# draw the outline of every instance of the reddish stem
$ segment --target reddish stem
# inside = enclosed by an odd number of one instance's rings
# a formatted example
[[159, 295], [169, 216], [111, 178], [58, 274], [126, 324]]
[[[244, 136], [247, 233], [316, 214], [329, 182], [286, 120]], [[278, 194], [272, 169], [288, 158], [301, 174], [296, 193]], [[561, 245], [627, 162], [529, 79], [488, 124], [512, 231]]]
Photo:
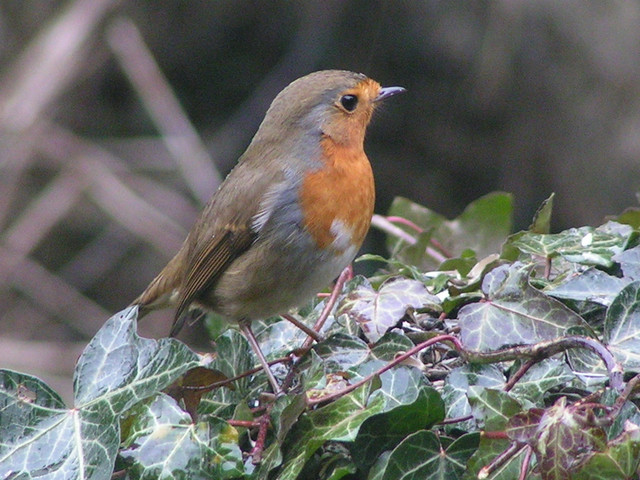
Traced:
[[536, 359], [530, 359], [526, 362], [516, 371], [505, 385], [504, 391], [509, 392], [514, 386], [530, 368], [539, 361]]
[[398, 223], [407, 226], [412, 229], [421, 234], [424, 230], [416, 224], [413, 222], [403, 217], [395, 216], [389, 216], [387, 217], [386, 217], [388, 221], [394, 223]]
[[489, 439], [507, 439], [509, 438], [505, 431], [482, 431], [482, 436]]
[[235, 427], [252, 428], [258, 427], [261, 423], [254, 421], [250, 421], [234, 420], [232, 419], [227, 421], [229, 424]]
[[421, 343], [400, 355], [380, 369], [361, 380], [335, 393], [314, 399], [307, 399], [306, 402], [309, 406], [320, 404], [336, 399], [355, 390], [370, 381], [375, 377], [380, 375], [402, 362], [416, 353], [432, 345], [440, 342], [449, 341], [453, 343], [456, 350], [461, 351], [463, 348], [458, 339], [451, 335], [440, 335]]
[[527, 445], [524, 458], [521, 466], [519, 478], [518, 480], [526, 480], [531, 460], [533, 454], [533, 450], [531, 446]]
[[445, 419], [439, 423], [438, 421], [438, 425], [446, 425], [464, 422], [470, 420], [474, 418], [472, 414], [467, 416], [460, 417]]
[[273, 404], [271, 404], [264, 413], [258, 420], [259, 427], [258, 434], [255, 444], [249, 455], [252, 457], [252, 463], [255, 465], [259, 464], [261, 460], [261, 456], [264, 449], [267, 433], [268, 427], [270, 423], [270, 416], [271, 408]]

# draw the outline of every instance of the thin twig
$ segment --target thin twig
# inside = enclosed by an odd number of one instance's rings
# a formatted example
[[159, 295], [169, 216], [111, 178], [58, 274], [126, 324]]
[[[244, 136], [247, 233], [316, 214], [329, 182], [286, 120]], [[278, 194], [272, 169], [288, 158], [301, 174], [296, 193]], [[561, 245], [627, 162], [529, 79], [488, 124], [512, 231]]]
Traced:
[[253, 421], [245, 421], [239, 420], [231, 419], [227, 421], [229, 425], [231, 425], [235, 427], [250, 428], [254, 428], [259, 426], [261, 422]]
[[252, 463], [255, 465], [259, 464], [261, 460], [262, 454], [264, 450], [267, 435], [267, 431], [270, 424], [270, 414], [273, 407], [273, 403], [270, 403], [267, 407], [264, 413], [260, 416], [258, 421], [259, 425], [258, 435], [255, 442], [254, 446], [249, 454], [252, 458]]
[[417, 241], [416, 238], [407, 233], [407, 232], [390, 221], [386, 217], [376, 214], [374, 214], [371, 221], [371, 225], [379, 229], [404, 241], [410, 245], [414, 245]]
[[418, 233], [421, 233], [425, 230], [423, 229], [413, 222], [403, 217], [395, 216], [387, 216], [386, 219], [390, 222], [395, 223], [399, 223], [405, 225], [414, 230]]
[[531, 460], [533, 453], [533, 448], [529, 445], [526, 446], [525, 455], [523, 461], [521, 465], [520, 472], [518, 480], [526, 480]]
[[[404, 241], [410, 245], [414, 245], [417, 243], [417, 239], [390, 221], [389, 218], [376, 214], [372, 218], [371, 225], [390, 235], [394, 236]], [[438, 248], [426, 247], [425, 253], [437, 262], [441, 263], [443, 262], [452, 256], [440, 243], [433, 239], [429, 239], [430, 243]], [[395, 219], [399, 217], [390, 217]]]
[[175, 254], [186, 234], [185, 229], [169, 217], [148, 203], [116, 176], [107, 165], [109, 162], [118, 163], [113, 156], [96, 145], [83, 139], [59, 126], [50, 124], [46, 132], [42, 134], [38, 148], [44, 154], [57, 160], [60, 165], [69, 165], [69, 158], [74, 158], [72, 165], [78, 172], [85, 176], [90, 183], [89, 191], [98, 205], [115, 220], [137, 236], [150, 243], [167, 256]]
[[565, 351], [572, 348], [585, 348], [597, 354], [604, 362], [610, 377], [610, 387], [621, 391], [623, 384], [623, 369], [606, 347], [592, 338], [580, 336], [571, 336], [537, 343], [530, 345], [522, 345], [510, 348], [489, 352], [477, 352], [465, 350], [460, 351], [466, 359], [473, 363], [495, 363], [525, 358], [531, 358], [539, 360]]
[[30, 203], [21, 213], [11, 226], [0, 236], [0, 242], [7, 250], [12, 252], [11, 258], [5, 261], [0, 268], [0, 288], [10, 282], [14, 275], [14, 271], [55, 225], [67, 214], [74, 205], [87, 186], [87, 182], [75, 172], [67, 171], [60, 174], [35, 198]]
[[539, 361], [536, 359], [529, 359], [523, 364], [521, 366], [509, 379], [507, 383], [505, 384], [504, 391], [508, 392], [512, 389], [517, 382], [521, 379], [530, 368]]
[[527, 446], [522, 446], [515, 443], [512, 443], [509, 447], [500, 454], [493, 459], [489, 465], [482, 467], [478, 473], [477, 478], [482, 479], [488, 478], [491, 474], [503, 465], [512, 458], [520, 451], [524, 448], [527, 448]]
[[197, 199], [204, 204], [221, 182], [221, 178], [204, 145], [154, 59], [135, 24], [127, 18], [120, 18], [111, 24], [107, 32], [107, 40], [118, 61], [131, 82], [161, 134], [167, 148], [172, 154], [187, 184]]
[[296, 327], [301, 330], [314, 340], [317, 343], [321, 342], [323, 339], [322, 335], [317, 332], [300, 321], [296, 319], [296, 318], [289, 314], [282, 314], [281, 317], [291, 323]]
[[439, 335], [417, 345], [406, 352], [398, 356], [381, 368], [357, 382], [341, 390], [325, 396], [312, 399], [307, 399], [307, 405], [311, 406], [327, 402], [343, 396], [353, 391], [369, 382], [374, 378], [382, 374], [422, 350], [434, 344], [446, 341], [452, 342], [457, 350], [461, 351], [463, 348], [458, 339], [451, 335]]
[[464, 422], [474, 419], [473, 415], [468, 415], [466, 416], [461, 417], [449, 418], [445, 419], [437, 423], [439, 425], [447, 425]]
[[109, 0], [78, 0], [68, 3], [68, 7], [63, 11], [33, 39], [13, 64], [7, 68], [9, 75], [1, 79], [0, 83], [3, 87], [0, 96], [0, 128], [15, 131], [24, 131], [40, 117], [43, 111], [69, 84], [76, 77], [76, 73], [82, 64], [86, 53], [83, 51], [88, 40], [106, 14], [119, 1]]
[[[67, 327], [71, 328], [81, 335], [88, 338], [92, 337], [103, 323], [111, 314], [69, 285], [62, 279], [52, 274], [39, 264], [25, 257], [19, 265], [14, 265], [12, 285], [36, 302], [41, 308], [60, 321], [64, 320]], [[0, 265], [4, 262], [12, 262], [13, 253], [0, 248]]]

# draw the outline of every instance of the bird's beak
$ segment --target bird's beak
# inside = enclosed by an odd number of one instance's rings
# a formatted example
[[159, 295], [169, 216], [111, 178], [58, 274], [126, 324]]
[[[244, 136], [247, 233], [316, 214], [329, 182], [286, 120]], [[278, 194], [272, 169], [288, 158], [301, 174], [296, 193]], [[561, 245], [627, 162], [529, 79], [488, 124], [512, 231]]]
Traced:
[[391, 87], [385, 87], [381, 88], [378, 95], [374, 100], [374, 102], [377, 102], [398, 94], [405, 92], [406, 90], [405, 88], [397, 86]]

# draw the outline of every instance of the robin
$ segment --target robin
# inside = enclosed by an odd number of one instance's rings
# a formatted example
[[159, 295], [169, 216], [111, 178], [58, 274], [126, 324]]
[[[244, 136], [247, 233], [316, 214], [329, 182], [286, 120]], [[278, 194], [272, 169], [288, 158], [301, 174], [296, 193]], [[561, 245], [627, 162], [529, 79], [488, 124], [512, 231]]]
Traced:
[[363, 148], [365, 132], [378, 102], [405, 90], [401, 87], [384, 87], [362, 74], [346, 71], [329, 70], [312, 73], [292, 82], [274, 99], [250, 145], [205, 207], [177, 254], [132, 304], [139, 306], [139, 318], [151, 310], [177, 306], [171, 336], [177, 334], [184, 322], [186, 312], [192, 305], [216, 312], [238, 323], [260, 361], [276, 394], [280, 389], [251, 330], [251, 321], [277, 315], [304, 303], [335, 278], [352, 262], [368, 230], [373, 212], [375, 192], [372, 170]]

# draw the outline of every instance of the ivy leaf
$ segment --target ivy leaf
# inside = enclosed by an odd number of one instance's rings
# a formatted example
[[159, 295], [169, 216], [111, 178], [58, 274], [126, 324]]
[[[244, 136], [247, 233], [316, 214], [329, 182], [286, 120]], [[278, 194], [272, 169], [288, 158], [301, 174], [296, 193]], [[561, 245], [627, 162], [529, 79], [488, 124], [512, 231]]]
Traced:
[[67, 410], [50, 390], [37, 379], [3, 371], [0, 398], [2, 409], [2, 422], [11, 421], [11, 426], [2, 432], [0, 447], [0, 477], [28, 475], [33, 476], [46, 472], [54, 478], [110, 479], [120, 441], [119, 415], [134, 405], [169, 385], [185, 371], [198, 365], [198, 357], [179, 341], [172, 339], [155, 340], [143, 339], [135, 333], [137, 308], [132, 307], [109, 319], [87, 346], [77, 364], [74, 378], [75, 396], [75, 408]]
[[626, 422], [624, 430], [619, 436], [608, 443], [607, 448], [590, 456], [577, 473], [572, 477], [576, 480], [625, 480], [633, 478], [637, 474], [640, 462], [640, 427], [630, 422]]
[[603, 429], [596, 424], [596, 415], [589, 406], [567, 405], [567, 397], [561, 397], [554, 405], [546, 410], [540, 409], [533, 409], [515, 416], [510, 420], [506, 431], [510, 438], [530, 445], [536, 453], [536, 457], [544, 480], [562, 480], [568, 478], [572, 478], [572, 474], [581, 461], [593, 452], [602, 450], [605, 444], [606, 435]]
[[640, 282], [633, 282], [625, 287], [613, 301], [607, 311], [604, 330], [604, 339], [609, 349], [617, 359], [628, 370], [640, 370]]
[[599, 304], [609, 306], [615, 297], [629, 281], [615, 277], [595, 268], [590, 268], [582, 272], [575, 275], [558, 285], [545, 290], [545, 293], [559, 299], [572, 300], [578, 302], [590, 302]]
[[540, 206], [535, 213], [533, 221], [528, 230], [533, 233], [542, 234], [550, 234], [551, 218], [553, 207], [553, 202], [555, 194], [552, 193]]
[[382, 397], [375, 397], [368, 401], [371, 391], [371, 384], [367, 384], [351, 393], [322, 408], [303, 414], [288, 435], [282, 448], [284, 453], [283, 467], [277, 478], [282, 480], [295, 479], [301, 471], [308, 459], [327, 441], [354, 441], [363, 422], [371, 416], [382, 411], [384, 404]]
[[378, 291], [374, 290], [368, 282], [361, 285], [346, 296], [338, 307], [338, 314], [345, 314], [358, 324], [369, 341], [376, 342], [405, 315], [407, 307], [420, 308], [427, 304], [438, 307], [440, 300], [429, 293], [423, 283], [415, 280], [397, 277], [384, 282]]
[[511, 241], [511, 245], [526, 253], [547, 258], [553, 258], [557, 256], [562, 256], [568, 261], [592, 266], [596, 265], [609, 268], [614, 264], [613, 258], [624, 250], [632, 236], [633, 230], [630, 226], [610, 222], [598, 228], [589, 227], [573, 228], [557, 234], [541, 234], [526, 232]]
[[541, 403], [546, 393], [550, 390], [556, 387], [565, 385], [576, 378], [575, 374], [570, 369], [566, 362], [553, 358], [548, 358], [533, 365], [513, 387], [510, 392], [513, 396], [519, 399], [526, 399], [533, 403]]
[[89, 408], [67, 410], [60, 398], [37, 378], [4, 370], [0, 374], [0, 432], [0, 478], [32, 478], [47, 473], [50, 478], [77, 478], [78, 473], [89, 480], [105, 480], [110, 479], [119, 442], [119, 430], [116, 417], [110, 409], [108, 402], [97, 401]]
[[504, 429], [510, 418], [522, 410], [522, 405], [507, 392], [490, 388], [475, 386], [469, 388], [468, 396], [474, 417], [480, 422], [484, 424], [485, 431], [500, 431]]
[[363, 422], [355, 441], [352, 445], [352, 455], [357, 465], [364, 469], [369, 468], [383, 451], [393, 448], [410, 434], [430, 427], [444, 418], [444, 405], [439, 394], [431, 387], [423, 386], [415, 390], [415, 395], [404, 404], [400, 404], [384, 412], [370, 417]]
[[337, 334], [330, 337], [321, 343], [314, 346], [313, 350], [324, 363], [324, 370], [329, 373], [347, 371], [355, 368], [362, 363], [368, 360], [369, 356], [369, 349], [366, 343], [357, 337], [344, 334]]
[[454, 441], [446, 437], [438, 436], [431, 431], [421, 430], [407, 437], [386, 457], [384, 462], [378, 462], [370, 472], [370, 478], [386, 480], [407, 479], [436, 479], [440, 478], [453, 479], [461, 478], [465, 470], [466, 463], [477, 447], [480, 435], [476, 434], [464, 435]]
[[[503, 387], [506, 380], [500, 368], [494, 365], [488, 365], [466, 364], [451, 371], [447, 377], [442, 392], [443, 399], [447, 408], [446, 413], [446, 418], [460, 418], [469, 416], [472, 412], [467, 395], [470, 387], [475, 386], [498, 389]], [[464, 422], [459, 422], [451, 426], [451, 428], [460, 429], [471, 430], [476, 427], [475, 419], [471, 419]]]
[[79, 406], [85, 405], [99, 398], [103, 401], [108, 401], [114, 414], [120, 414], [134, 404], [169, 385], [180, 375], [190, 368], [198, 366], [198, 357], [182, 343], [170, 337], [156, 340], [139, 337], [136, 332], [137, 308], [132, 307], [109, 319], [87, 346], [83, 352], [76, 366], [74, 380], [75, 404]]
[[615, 256], [614, 260], [619, 263], [624, 274], [624, 278], [630, 281], [635, 281], [640, 280], [640, 245], [627, 250]]
[[461, 339], [465, 347], [473, 350], [486, 351], [497, 349], [505, 345], [520, 344], [530, 344], [563, 336], [569, 326], [587, 326], [583, 319], [564, 305], [531, 286], [528, 279], [531, 267], [520, 263], [498, 267], [489, 272], [484, 279], [482, 288], [487, 301], [466, 305], [459, 310], [459, 325], [461, 329]]
[[160, 393], [151, 403], [142, 403], [130, 411], [128, 435], [120, 455], [128, 466], [127, 472], [130, 479], [149, 479], [162, 478], [167, 480], [184, 478], [184, 472], [189, 472], [191, 478], [235, 478], [244, 473], [242, 453], [238, 446], [238, 431], [224, 421], [215, 417], [208, 417], [207, 421], [194, 423], [189, 415], [179, 408], [173, 399]]
[[[506, 193], [496, 192], [482, 197], [469, 204], [459, 217], [453, 220], [448, 220], [444, 217], [422, 206], [400, 197], [395, 198], [389, 211], [388, 216], [398, 216], [409, 220], [423, 229], [424, 233], [420, 236], [413, 230], [401, 224], [397, 225], [419, 241], [423, 259], [420, 266], [424, 268], [436, 268], [441, 263], [440, 259], [427, 255], [426, 248], [430, 245], [431, 239], [436, 240], [451, 257], [460, 257], [465, 250], [473, 250], [480, 259], [494, 253], [498, 253], [512, 226], [512, 196]], [[419, 260], [415, 258], [416, 248], [402, 244], [402, 240], [389, 239], [388, 246], [391, 252], [396, 252], [395, 256], [406, 263], [414, 264]], [[405, 249], [414, 253], [411, 258], [405, 258]]]

